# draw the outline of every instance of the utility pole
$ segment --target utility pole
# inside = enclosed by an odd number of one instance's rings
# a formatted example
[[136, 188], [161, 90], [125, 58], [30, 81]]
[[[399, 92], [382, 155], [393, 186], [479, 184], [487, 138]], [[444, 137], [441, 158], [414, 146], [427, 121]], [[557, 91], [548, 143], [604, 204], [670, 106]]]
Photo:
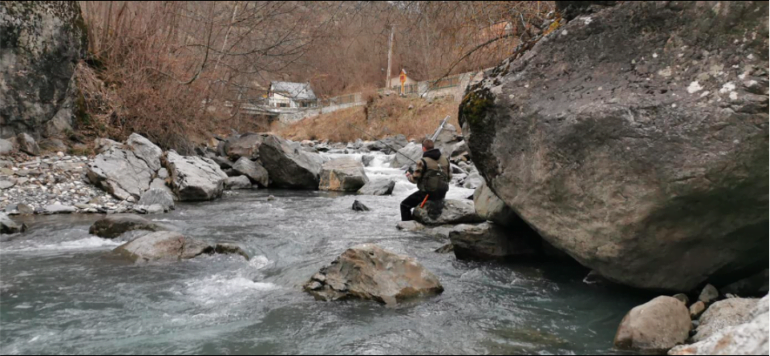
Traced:
[[386, 75], [386, 86], [385, 84], [386, 91], [390, 89], [390, 77], [391, 73], [392, 53], [393, 46], [394, 32], [394, 27], [391, 23], [391, 31], [389, 43], [388, 59], [388, 63]]

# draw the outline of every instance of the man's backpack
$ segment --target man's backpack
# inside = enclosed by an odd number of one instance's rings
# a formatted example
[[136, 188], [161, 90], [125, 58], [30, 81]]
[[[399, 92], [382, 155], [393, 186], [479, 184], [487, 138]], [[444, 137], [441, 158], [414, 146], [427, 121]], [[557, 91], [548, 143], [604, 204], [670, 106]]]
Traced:
[[421, 177], [422, 190], [428, 193], [445, 192], [449, 190], [449, 177], [445, 170], [450, 167], [442, 167], [438, 160], [436, 162], [439, 169], [431, 169], [428, 165], [424, 158], [422, 161], [424, 170]]

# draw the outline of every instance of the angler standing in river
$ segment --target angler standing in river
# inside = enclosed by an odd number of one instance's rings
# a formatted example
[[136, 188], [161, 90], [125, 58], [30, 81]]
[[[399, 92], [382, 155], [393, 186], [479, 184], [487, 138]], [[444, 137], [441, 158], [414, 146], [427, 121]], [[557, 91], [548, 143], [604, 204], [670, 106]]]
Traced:
[[428, 200], [432, 202], [429, 207], [429, 215], [434, 216], [440, 215], [443, 201], [449, 188], [449, 182], [451, 179], [451, 168], [448, 159], [443, 155], [439, 149], [434, 148], [434, 142], [430, 139], [425, 139], [422, 144], [423, 153], [423, 158], [417, 164], [414, 173], [407, 172], [406, 175], [410, 182], [417, 184], [419, 190], [405, 199], [400, 205], [402, 221], [408, 221], [413, 220], [412, 209], [423, 204]]

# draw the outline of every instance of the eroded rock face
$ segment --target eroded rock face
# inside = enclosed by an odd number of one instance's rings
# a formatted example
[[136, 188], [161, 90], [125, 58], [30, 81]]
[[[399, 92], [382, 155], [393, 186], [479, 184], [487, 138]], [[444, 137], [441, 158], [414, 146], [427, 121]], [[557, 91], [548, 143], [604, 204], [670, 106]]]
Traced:
[[84, 57], [87, 47], [87, 37], [86, 30], [77, 2], [29, 2], [5, 1], [0, 4], [0, 33], [2, 33], [2, 53], [0, 57], [0, 95], [0, 137], [8, 137], [23, 132], [31, 133], [37, 136], [45, 132], [47, 124], [58, 115], [66, 121], [71, 121], [70, 115], [59, 112], [70, 110], [67, 104], [73, 101], [73, 93], [68, 90], [77, 61]]
[[321, 169], [322, 169], [323, 159], [317, 154], [307, 152], [301, 149], [298, 144], [295, 145], [275, 135], [265, 135], [262, 143], [259, 147], [259, 155], [264, 168], [268, 171], [272, 182], [271, 186], [277, 188], [304, 189], [317, 190], [319, 186]]
[[612, 281], [640, 288], [690, 291], [706, 280], [718, 281], [736, 277], [733, 273], [750, 275], [768, 266], [768, 75], [767, 2], [672, 3], [628, 2], [584, 18], [579, 17], [546, 37], [519, 59], [505, 62], [468, 90], [460, 109], [460, 118], [474, 161], [487, 182], [502, 200], [552, 244]]
[[303, 288], [317, 299], [328, 301], [349, 299], [353, 298], [371, 300], [391, 305], [417, 298], [433, 296], [442, 293], [443, 289], [437, 277], [427, 270], [412, 258], [398, 255], [371, 244], [367, 244], [354, 247], [346, 251], [330, 265], [321, 269]]
[[212, 200], [221, 197], [227, 176], [219, 167], [215, 162], [207, 158], [187, 156], [182, 156], [172, 151], [168, 151], [164, 159], [166, 167], [170, 175], [174, 191], [181, 201], [199, 201]]
[[690, 313], [685, 305], [675, 298], [669, 297], [659, 297], [649, 302], [633, 309], [625, 316], [618, 329], [614, 342], [615, 346], [622, 349], [637, 350], [649, 352], [665, 352], [677, 345], [683, 344], [688, 338], [691, 327]]
[[356, 192], [367, 184], [369, 180], [365, 172], [363, 164], [355, 159], [346, 157], [333, 160], [323, 164], [320, 179], [319, 190], [333, 191]]
[[483, 185], [475, 190], [474, 197], [474, 205], [477, 215], [486, 220], [495, 222], [497, 224], [504, 226], [516, 223], [521, 220], [502, 200], [498, 198], [486, 184], [481, 184]]
[[537, 255], [540, 241], [536, 236], [519, 235], [509, 230], [491, 223], [483, 223], [476, 225], [460, 225], [454, 228], [449, 234], [449, 238], [454, 248], [455, 255], [459, 259], [486, 260], [502, 260], [527, 257]]

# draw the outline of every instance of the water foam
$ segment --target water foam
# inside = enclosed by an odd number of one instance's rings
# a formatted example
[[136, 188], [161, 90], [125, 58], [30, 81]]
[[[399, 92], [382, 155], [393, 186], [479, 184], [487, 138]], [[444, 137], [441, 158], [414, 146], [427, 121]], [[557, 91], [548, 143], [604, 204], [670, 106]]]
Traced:
[[187, 294], [197, 301], [204, 304], [212, 304], [224, 302], [232, 303], [243, 300], [254, 294], [254, 292], [266, 292], [279, 289], [277, 285], [270, 283], [257, 282], [241, 276], [236, 277], [220, 275], [215, 275], [204, 279], [192, 281], [187, 283]]
[[76, 250], [85, 250], [109, 248], [113, 248], [121, 245], [122, 243], [93, 236], [91, 237], [69, 241], [65, 241], [53, 244], [36, 244], [30, 241], [31, 245], [29, 244], [16, 248], [12, 247], [5, 250], [8, 252], [21, 252], [44, 251], [57, 250], [55, 251]]

